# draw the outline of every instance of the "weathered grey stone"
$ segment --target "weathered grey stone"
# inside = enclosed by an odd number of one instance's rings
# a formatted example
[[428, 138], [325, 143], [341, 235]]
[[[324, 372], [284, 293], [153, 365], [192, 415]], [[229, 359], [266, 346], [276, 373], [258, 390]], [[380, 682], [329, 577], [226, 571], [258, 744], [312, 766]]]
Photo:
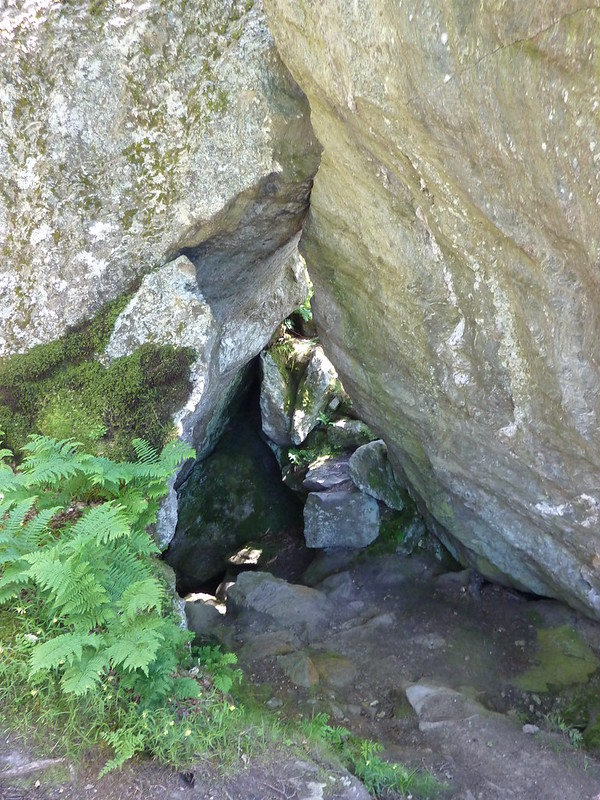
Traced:
[[304, 509], [305, 539], [308, 547], [319, 548], [363, 548], [376, 539], [379, 532], [379, 508], [376, 500], [350, 486], [340, 490], [324, 492], [311, 492], [308, 496]]
[[347, 418], [343, 418], [332, 422], [327, 428], [327, 438], [332, 447], [340, 449], [353, 450], [377, 438], [365, 423], [360, 420]]
[[387, 457], [387, 447], [381, 439], [358, 448], [351, 456], [349, 462], [349, 473], [357, 488], [375, 498], [385, 503], [389, 508], [401, 511], [405, 504], [405, 492], [397, 485], [392, 467]]
[[311, 464], [302, 485], [305, 490], [318, 492], [338, 487], [350, 481], [349, 462], [347, 458], [332, 458], [322, 458]]
[[212, 635], [218, 630], [223, 627], [224, 622], [221, 614], [214, 605], [201, 601], [189, 601], [185, 603], [185, 613], [189, 630], [200, 636]]
[[[308, 289], [304, 265], [294, 239], [273, 254], [261, 280], [257, 275], [251, 292], [242, 293], [235, 304], [231, 304], [225, 316], [216, 317], [213, 306], [206, 301], [196, 281], [196, 268], [187, 257], [182, 256], [144, 277], [141, 286], [117, 320], [105, 353], [107, 360], [128, 354], [147, 341], [195, 348], [197, 357], [191, 368], [192, 390], [185, 406], [175, 415], [179, 436], [207, 451], [222, 431], [218, 424], [220, 403], [242, 368], [264, 348], [281, 319], [306, 296]], [[209, 425], [218, 429], [211, 435]]]
[[313, 350], [305, 372], [299, 384], [295, 401], [292, 422], [292, 442], [297, 445], [301, 444], [318, 422], [320, 414], [324, 413], [336, 389], [337, 373], [320, 345]]
[[276, 630], [276, 631], [254, 634], [248, 637], [239, 652], [239, 658], [241, 662], [248, 663], [270, 657], [287, 654], [301, 647], [301, 640], [290, 631], [284, 630]]
[[310, 656], [307, 652], [298, 652], [287, 655], [282, 655], [277, 658], [277, 662], [281, 668], [294, 684], [305, 688], [309, 688], [319, 682], [319, 674]]
[[359, 590], [355, 585], [350, 572], [344, 571], [327, 577], [323, 581], [319, 583], [317, 588], [321, 591], [325, 592], [330, 599], [347, 602], [358, 598]]
[[422, 3], [265, 0], [270, 26], [282, 56], [310, 100], [312, 124], [324, 149], [302, 246], [315, 288], [313, 311], [322, 341], [360, 415], [384, 435], [396, 473], [406, 478], [424, 516], [453, 551], [487, 577], [558, 598], [600, 618], [600, 551], [596, 534], [600, 521], [600, 370], [598, 234], [600, 191], [598, 112], [600, 101], [598, 32], [600, 8], [583, 0], [526, 4], [511, 0], [488, 0], [476, 14], [460, 0], [432, 0]]
[[267, 615], [282, 628], [293, 628], [298, 625], [313, 630], [322, 630], [332, 615], [331, 603], [323, 593], [308, 587], [290, 583], [263, 572], [243, 572], [239, 576], [234, 586], [229, 590], [228, 607], [234, 614], [246, 611]]
[[337, 653], [311, 650], [306, 650], [279, 656], [277, 660], [278, 664], [285, 673], [296, 685], [308, 688], [322, 681], [336, 687], [344, 686], [351, 682], [357, 670], [351, 660]]
[[269, 351], [264, 351], [260, 356], [262, 377], [260, 402], [263, 433], [276, 445], [283, 447], [291, 445], [291, 414], [293, 410], [293, 396], [290, 386], [288, 373], [278, 364]]
[[288, 447], [293, 444], [291, 434], [292, 418], [298, 385], [308, 362], [314, 346], [309, 341], [286, 335], [282, 340], [261, 354], [261, 384], [260, 403], [263, 433], [277, 446]]
[[[209, 0], [200, 10], [180, 0], [165, 5], [155, 0], [125, 8], [114, 4], [59, 4], [36, 1], [23, 10], [20, 3], [3, 9], [0, 42], [0, 175], [0, 253], [0, 357], [51, 340], [130, 287], [136, 278], [183, 252], [191, 253], [205, 297], [217, 253], [223, 256], [219, 234], [226, 232], [234, 256], [221, 278], [225, 291], [237, 293], [240, 283], [252, 283], [250, 273], [297, 232], [318, 157], [302, 95], [277, 58], [259, 0], [248, 10], [244, 0]], [[240, 282], [239, 267], [242, 261], [249, 274]], [[203, 269], [203, 258], [213, 255], [209, 269]]]

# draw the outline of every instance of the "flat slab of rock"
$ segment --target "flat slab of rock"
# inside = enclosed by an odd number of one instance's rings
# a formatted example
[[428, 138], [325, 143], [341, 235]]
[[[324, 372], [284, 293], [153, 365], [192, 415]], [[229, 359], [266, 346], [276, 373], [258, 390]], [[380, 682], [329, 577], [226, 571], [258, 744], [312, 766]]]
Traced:
[[356, 667], [350, 659], [336, 653], [328, 652], [317, 652], [309, 650], [301, 651], [279, 656], [277, 662], [286, 675], [298, 686], [309, 688], [322, 681], [336, 687], [344, 686], [350, 683], [356, 674]]
[[304, 509], [305, 537], [307, 546], [313, 548], [363, 548], [375, 540], [379, 533], [379, 506], [375, 499], [353, 488], [344, 488], [343, 490], [323, 492], [311, 492], [308, 496]]
[[311, 465], [303, 482], [303, 487], [309, 491], [319, 491], [328, 490], [342, 485], [350, 481], [349, 462], [347, 458], [330, 458], [325, 460], [319, 461]]
[[239, 658], [242, 663], [249, 663], [273, 656], [279, 656], [288, 654], [298, 649], [302, 646], [301, 642], [292, 632], [285, 630], [278, 630], [251, 636], [243, 645], [238, 654]]
[[326, 595], [316, 589], [287, 582], [264, 572], [242, 572], [234, 585], [230, 588], [228, 596], [228, 609], [235, 613], [254, 612], [269, 616], [280, 628], [292, 629], [299, 625], [305, 627], [310, 631], [325, 627], [333, 612], [333, 608]]
[[261, 384], [260, 403], [263, 433], [278, 446], [288, 446], [292, 444], [290, 433], [292, 404], [294, 399], [290, 397], [290, 388], [285, 371], [281, 369], [269, 351], [264, 351], [260, 357], [262, 377]]
[[360, 447], [353, 453], [349, 460], [349, 469], [350, 475], [355, 484], [360, 490], [385, 503], [389, 508], [400, 511], [404, 508], [405, 492], [397, 485], [392, 468], [387, 456], [387, 448], [383, 440], [376, 440]]
[[446, 687], [421, 681], [406, 688], [406, 696], [419, 717], [419, 727], [427, 742], [451, 762], [454, 782], [470, 785], [471, 797], [484, 797], [488, 800], [520, 800], [525, 797], [534, 800], [561, 800], [565, 798], [596, 798], [598, 793], [597, 779], [585, 770], [585, 755], [570, 748], [560, 748], [555, 735], [539, 733], [535, 737], [524, 733], [521, 725], [506, 716], [487, 710], [472, 698]]

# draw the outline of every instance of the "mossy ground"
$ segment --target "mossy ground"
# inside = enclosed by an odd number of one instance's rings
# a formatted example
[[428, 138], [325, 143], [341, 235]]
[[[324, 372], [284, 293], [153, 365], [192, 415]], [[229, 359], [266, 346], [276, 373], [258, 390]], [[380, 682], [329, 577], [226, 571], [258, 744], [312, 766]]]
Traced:
[[533, 692], [545, 692], [552, 688], [556, 689], [578, 683], [585, 683], [598, 668], [600, 663], [590, 648], [575, 631], [565, 625], [557, 628], [545, 628], [538, 630], [538, 647], [536, 655], [537, 663], [514, 681], [515, 685], [522, 689]]
[[189, 391], [189, 367], [194, 357], [193, 349], [146, 343], [131, 355], [117, 359], [106, 367], [98, 359], [108, 341], [116, 319], [129, 298], [125, 295], [105, 306], [94, 319], [72, 330], [56, 341], [35, 347], [0, 363], [0, 429], [5, 430], [4, 445], [18, 455], [29, 434], [38, 433], [59, 438], [72, 437], [83, 443], [88, 450], [120, 459], [132, 458], [131, 441], [134, 437], [144, 438], [158, 450], [172, 435], [172, 414], [187, 398]]

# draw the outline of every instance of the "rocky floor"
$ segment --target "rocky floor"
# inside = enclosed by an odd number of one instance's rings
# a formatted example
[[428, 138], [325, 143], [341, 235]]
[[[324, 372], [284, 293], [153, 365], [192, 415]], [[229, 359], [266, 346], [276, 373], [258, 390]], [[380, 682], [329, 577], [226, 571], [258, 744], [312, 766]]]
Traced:
[[[470, 572], [446, 573], [428, 556], [339, 552], [320, 555], [304, 573], [302, 585], [262, 572], [243, 572], [229, 589], [226, 615], [215, 609], [216, 601], [187, 603], [191, 621], [208, 636], [235, 650], [244, 669], [246, 690], [284, 721], [326, 712], [331, 723], [383, 744], [385, 757], [434, 774], [447, 787], [442, 797], [452, 800], [600, 800], [600, 761], [587, 751], [573, 747], [561, 714], [597, 679], [600, 627], [556, 602], [529, 598], [490, 584], [480, 584]], [[305, 758], [291, 752], [267, 752], [240, 763], [234, 775], [203, 764], [189, 777], [139, 761], [99, 781], [94, 763], [74, 774], [67, 764], [54, 764], [54, 779], [8, 739], [0, 749], [0, 799], [5, 800], [71, 798], [75, 800], [142, 798], [152, 800], [180, 797], [202, 800], [367, 800], [366, 790], [342, 768], [324, 762], [308, 745]]]
[[[547, 800], [600, 798], [600, 763], [588, 753], [573, 748], [565, 731], [550, 730], [561, 717], [554, 707], [561, 683], [583, 686], [599, 664], [594, 656], [600, 644], [600, 628], [554, 601], [533, 600], [498, 586], [478, 583], [470, 572], [441, 574], [439, 564], [428, 558], [385, 554], [372, 558], [340, 553], [321, 556], [305, 575], [316, 588], [290, 585], [261, 573], [244, 573], [230, 591], [229, 614], [236, 615], [233, 634], [225, 638], [238, 653], [251, 681], [271, 693], [268, 704], [284, 715], [327, 713], [332, 721], [361, 736], [383, 743], [388, 758], [429, 770], [448, 785], [447, 797], [453, 800]], [[540, 640], [556, 644], [553, 652], [541, 652]], [[562, 687], [577, 697], [580, 690]]]

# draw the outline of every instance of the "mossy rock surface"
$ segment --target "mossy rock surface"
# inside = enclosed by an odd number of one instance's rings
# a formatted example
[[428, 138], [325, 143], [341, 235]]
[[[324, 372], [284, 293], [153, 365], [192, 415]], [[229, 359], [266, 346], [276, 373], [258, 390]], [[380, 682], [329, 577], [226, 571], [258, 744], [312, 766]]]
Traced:
[[534, 658], [537, 663], [513, 681], [519, 689], [534, 692], [543, 692], [577, 683], [585, 683], [600, 666], [600, 662], [591, 649], [574, 630], [566, 626], [538, 630], [538, 646]]
[[17, 457], [29, 434], [39, 433], [57, 438], [73, 438], [82, 442], [87, 449], [116, 458], [132, 458], [131, 438], [145, 438], [158, 450], [173, 434], [172, 415], [185, 401], [189, 393], [189, 368], [195, 355], [192, 349], [146, 343], [128, 356], [120, 358], [105, 367], [98, 358], [109, 338], [115, 320], [129, 298], [125, 296], [106, 305], [94, 319], [53, 342], [35, 347], [26, 353], [13, 356], [0, 364], [0, 427], [5, 433], [4, 441]]

